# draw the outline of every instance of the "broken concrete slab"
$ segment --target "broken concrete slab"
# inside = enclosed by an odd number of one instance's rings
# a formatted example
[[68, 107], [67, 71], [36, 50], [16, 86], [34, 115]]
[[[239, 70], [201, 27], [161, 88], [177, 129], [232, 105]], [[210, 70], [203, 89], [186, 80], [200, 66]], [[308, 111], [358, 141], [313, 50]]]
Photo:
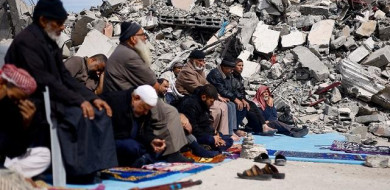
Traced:
[[368, 58], [364, 61], [363, 65], [369, 65], [378, 67], [382, 67], [388, 65], [386, 64], [390, 63], [390, 46], [388, 45], [370, 54]]
[[247, 79], [251, 77], [251, 76], [260, 72], [260, 64], [255, 62], [249, 61], [248, 62], [248, 58], [251, 56], [251, 52], [250, 52], [246, 50], [242, 51], [238, 57], [239, 58], [243, 60], [244, 66], [242, 74], [241, 72], [242, 77]]
[[348, 50], [353, 50], [357, 48], [357, 45], [356, 41], [355, 41], [353, 36], [349, 36], [347, 39], [347, 41], [342, 45]]
[[239, 40], [244, 47], [246, 47], [246, 45], [250, 43], [250, 40], [252, 36], [254, 31], [255, 31], [256, 27], [259, 22], [259, 20], [255, 12], [249, 12], [244, 14], [243, 19], [242, 17], [239, 21], [238, 27], [242, 30], [241, 31], [237, 36]]
[[300, 8], [300, 12], [304, 15], [320, 15], [326, 17], [330, 16], [329, 15], [329, 7], [320, 6], [310, 5], [301, 5]]
[[390, 109], [390, 88], [387, 84], [387, 86], [372, 97], [372, 102], [376, 103], [378, 105], [382, 106], [383, 108]]
[[[363, 125], [355, 123], [353, 123], [355, 124], [351, 126], [352, 129], [348, 132], [351, 134], [356, 135], [360, 135], [361, 139], [365, 139], [367, 138], [368, 130], [367, 132], [367, 127]], [[357, 142], [360, 143], [362, 142]]]
[[288, 23], [291, 27], [302, 28], [306, 27], [310, 27], [314, 24], [322, 20], [322, 16], [318, 16], [308, 15], [307, 16], [303, 16], [296, 18], [290, 18], [288, 19]]
[[292, 31], [290, 34], [282, 36], [281, 39], [281, 44], [283, 48], [291, 48], [297, 46], [302, 45], [306, 43], [306, 34], [301, 32], [297, 30], [298, 31]]
[[322, 21], [315, 23], [312, 27], [310, 32], [308, 36], [308, 41], [309, 47], [312, 47], [319, 50], [321, 52], [329, 52], [329, 45], [335, 22], [334, 20], [322, 20]]
[[270, 70], [271, 74], [271, 76], [274, 80], [280, 78], [283, 73], [283, 70], [280, 64], [278, 63], [274, 63], [276, 64], [273, 64]]
[[243, 17], [244, 11], [244, 7], [240, 4], [237, 5], [233, 6], [232, 5], [229, 9], [229, 13], [233, 15], [235, 15], [239, 17]]
[[331, 48], [333, 49], [337, 49], [344, 45], [345, 42], [346, 44], [347, 38], [346, 36], [341, 36], [336, 39], [331, 41]]
[[353, 62], [358, 63], [361, 61], [371, 53], [363, 46], [361, 46], [348, 55], [348, 59]]
[[377, 114], [373, 114], [375, 115], [368, 115], [356, 117], [355, 120], [356, 122], [364, 124], [374, 122], [380, 122], [385, 121], [385, 117], [381, 115]]
[[361, 138], [360, 134], [345, 134], [344, 136], [346, 137], [346, 141], [356, 143], [361, 143], [362, 136]]
[[143, 28], [148, 30], [153, 28], [157, 27], [159, 22], [158, 23], [158, 18], [150, 15], [146, 16], [145, 16], [141, 18], [140, 23]]
[[374, 18], [377, 20], [385, 19], [386, 17], [386, 13], [380, 10], [377, 10], [374, 15]]
[[314, 54], [307, 48], [302, 46], [298, 46], [293, 49], [292, 52], [297, 60], [300, 62], [302, 67], [307, 68], [310, 70], [311, 74], [316, 80], [321, 81], [327, 79], [330, 73], [328, 67], [323, 64], [318, 57]]
[[369, 132], [370, 132], [377, 136], [382, 137], [390, 137], [390, 126], [387, 124], [383, 122], [379, 123], [371, 123], [369, 127]]
[[106, 36], [100, 32], [94, 29], [89, 32], [85, 38], [84, 42], [83, 43], [80, 47], [76, 54], [76, 56], [78, 56], [82, 57], [87, 56], [89, 57], [100, 53], [105, 55], [109, 57], [116, 47], [117, 45], [113, 42]]
[[171, 0], [172, 5], [176, 8], [181, 9], [186, 11], [190, 11], [195, 5], [196, 0]]
[[344, 59], [338, 64], [337, 68], [342, 76], [342, 85], [346, 90], [347, 93], [367, 102], [370, 102], [373, 96], [378, 93], [386, 87], [379, 83], [374, 81], [372, 76], [360, 65], [356, 63], [350, 61], [346, 59]]
[[390, 23], [389, 23], [385, 21], [380, 21], [378, 22], [379, 38], [382, 40], [390, 40]]
[[370, 20], [371, 21], [363, 22], [361, 26], [357, 29], [356, 34], [363, 37], [368, 37], [372, 35], [375, 31], [376, 27], [376, 23], [378, 22], [374, 21]]
[[375, 47], [376, 42], [374, 41], [372, 37], [371, 37], [367, 39], [363, 42], [363, 44], [368, 50], [372, 51]]
[[269, 25], [264, 24], [263, 22], [259, 22], [253, 34], [252, 38], [252, 42], [257, 52], [261, 53], [266, 54], [272, 53], [277, 47], [279, 42], [280, 32], [278, 31], [273, 30], [269, 29]]
[[331, 100], [330, 98], [331, 103], [335, 104], [336, 103], [337, 103], [342, 100], [342, 96], [338, 88], [333, 88], [332, 93]]
[[71, 36], [72, 42], [74, 46], [81, 45], [83, 42], [85, 37], [88, 33], [91, 30], [87, 27], [86, 27], [88, 23], [90, 23], [96, 19], [97, 19], [94, 15], [90, 14], [82, 16], [75, 24]]

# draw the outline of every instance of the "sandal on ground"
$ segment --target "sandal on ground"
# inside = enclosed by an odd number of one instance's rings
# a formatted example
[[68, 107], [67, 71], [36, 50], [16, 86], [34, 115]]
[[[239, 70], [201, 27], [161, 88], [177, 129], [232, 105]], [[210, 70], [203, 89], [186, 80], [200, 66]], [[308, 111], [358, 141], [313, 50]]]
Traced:
[[251, 169], [246, 170], [242, 173], [237, 173], [237, 176], [240, 178], [245, 179], [262, 180], [271, 180], [272, 176], [271, 174], [265, 174], [262, 168], [261, 170], [258, 166], [254, 165], [250, 168]]
[[263, 173], [267, 174], [271, 174], [272, 176], [272, 178], [279, 179], [284, 179], [285, 177], [285, 173], [279, 173], [278, 169], [275, 166], [271, 164], [265, 164], [267, 165], [263, 168], [262, 169]]
[[278, 166], [284, 166], [286, 165], [286, 161], [287, 161], [285, 156], [281, 155], [283, 154], [279, 154], [275, 156], [275, 162], [274, 164]]
[[270, 165], [271, 161], [272, 160], [270, 160], [268, 155], [265, 153], [261, 153], [261, 154], [255, 157], [254, 160], [255, 162], [264, 163], [269, 163]]

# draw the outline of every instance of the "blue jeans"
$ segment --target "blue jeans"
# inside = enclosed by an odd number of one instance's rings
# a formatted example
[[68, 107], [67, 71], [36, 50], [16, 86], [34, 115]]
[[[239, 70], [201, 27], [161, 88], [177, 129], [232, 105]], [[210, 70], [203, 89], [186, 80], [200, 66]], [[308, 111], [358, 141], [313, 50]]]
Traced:
[[233, 131], [235, 128], [236, 130], [238, 125], [237, 122], [236, 105], [232, 102], [228, 102], [226, 103], [228, 107], [228, 117], [229, 131], [229, 135], [232, 135], [233, 133]]
[[147, 152], [146, 148], [140, 143], [133, 139], [129, 138], [127, 139], [119, 139], [115, 141], [116, 143], [117, 156], [118, 158], [119, 166], [128, 166], [132, 165], [134, 161], [146, 154]]
[[222, 133], [219, 133], [219, 134], [223, 140], [224, 140], [226, 144], [225, 146], [221, 146], [217, 147], [215, 145], [215, 141], [213, 136], [211, 135], [204, 135], [196, 137], [197, 140], [199, 144], [205, 144], [210, 146], [214, 150], [216, 150], [220, 152], [225, 151], [233, 145], [233, 139], [228, 135], [222, 135]]

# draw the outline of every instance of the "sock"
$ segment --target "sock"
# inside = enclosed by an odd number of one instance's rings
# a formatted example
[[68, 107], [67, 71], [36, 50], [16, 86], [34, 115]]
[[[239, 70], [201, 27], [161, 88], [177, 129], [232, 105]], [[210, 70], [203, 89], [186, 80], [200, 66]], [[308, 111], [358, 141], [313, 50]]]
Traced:
[[171, 154], [170, 154], [166, 156], [166, 161], [170, 163], [177, 162], [192, 163], [194, 162], [194, 160], [189, 158], [184, 157], [183, 155], [178, 152], [176, 152]]
[[209, 151], [200, 146], [196, 141], [195, 141], [190, 144], [189, 143], [189, 147], [193, 150], [191, 151], [195, 154], [194, 155], [201, 157], [209, 158], [213, 158], [215, 156], [219, 154], [219, 152], [217, 151]]

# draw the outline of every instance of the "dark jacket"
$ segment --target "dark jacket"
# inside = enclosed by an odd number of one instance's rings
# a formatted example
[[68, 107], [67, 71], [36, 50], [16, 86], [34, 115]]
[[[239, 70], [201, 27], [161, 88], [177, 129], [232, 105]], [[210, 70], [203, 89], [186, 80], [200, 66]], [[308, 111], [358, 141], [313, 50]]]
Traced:
[[233, 79], [235, 80], [236, 88], [235, 92], [238, 99], [242, 100], [243, 99], [247, 100], [246, 98], [246, 94], [244, 84], [244, 80], [240, 73], [238, 73], [234, 71], [232, 74]]
[[131, 133], [133, 126], [133, 121], [137, 122], [139, 127], [138, 131], [137, 140], [147, 146], [151, 144], [150, 143], [155, 137], [153, 133], [153, 130], [151, 126], [151, 116], [150, 111], [148, 115], [138, 118], [134, 118], [133, 110], [131, 105], [132, 99], [131, 95], [134, 89], [134, 88], [124, 91], [117, 91], [107, 92], [100, 96], [109, 104], [112, 109], [113, 113], [112, 119], [114, 134], [115, 139], [125, 139], [131, 137]]
[[210, 72], [207, 76], [207, 81], [214, 86], [215, 86], [219, 94], [223, 97], [230, 99], [230, 101], [234, 101], [236, 98], [240, 98], [237, 95], [237, 89], [238, 83], [231, 75], [229, 76], [225, 76], [222, 72], [219, 67], [210, 71]]
[[43, 100], [42, 92], [47, 85], [50, 90], [51, 100], [57, 103], [61, 102], [61, 104], [75, 106], [80, 106], [83, 101], [90, 101], [97, 98], [95, 94], [89, 90], [70, 75], [69, 71], [66, 69], [62, 60], [62, 51], [54, 41], [50, 39], [43, 29], [35, 23], [33, 23], [17, 35], [10, 46], [5, 57], [5, 63], [9, 63], [14, 64], [18, 67], [23, 68], [29, 72], [36, 80], [38, 87], [36, 92], [31, 97], [37, 100]]
[[212, 122], [211, 124], [212, 118], [209, 109], [202, 101], [198, 96], [199, 95], [195, 94], [190, 96], [185, 96], [180, 103], [178, 107], [178, 111], [186, 116], [189, 120], [192, 126], [192, 134], [196, 137], [198, 137], [206, 135], [214, 135], [214, 130], [212, 127]]

